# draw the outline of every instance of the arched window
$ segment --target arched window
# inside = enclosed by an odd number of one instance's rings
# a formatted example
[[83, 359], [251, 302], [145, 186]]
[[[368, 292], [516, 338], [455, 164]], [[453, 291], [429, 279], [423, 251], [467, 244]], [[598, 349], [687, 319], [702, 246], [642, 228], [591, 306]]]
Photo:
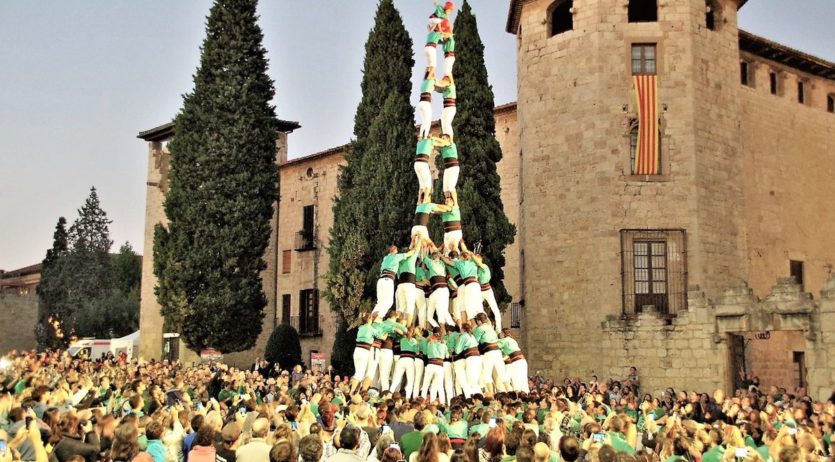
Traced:
[[629, 0], [628, 9], [628, 20], [630, 23], [639, 22], [656, 22], [658, 19], [658, 9], [657, 0]]
[[573, 29], [573, 15], [572, 11], [573, 7], [573, 0], [557, 0], [550, 6], [550, 37]]

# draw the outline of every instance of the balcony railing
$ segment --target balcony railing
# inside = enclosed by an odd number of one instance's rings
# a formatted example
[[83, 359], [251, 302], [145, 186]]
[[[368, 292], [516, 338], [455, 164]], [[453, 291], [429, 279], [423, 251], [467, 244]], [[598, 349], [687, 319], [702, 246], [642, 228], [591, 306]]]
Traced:
[[321, 327], [322, 323], [322, 317], [315, 318], [311, 318], [304, 322], [304, 326], [301, 325], [302, 321], [299, 316], [290, 316], [290, 320], [289, 324], [296, 329], [300, 337], [311, 337], [322, 336], [323, 334]]
[[295, 251], [305, 251], [314, 250], [316, 247], [315, 241], [315, 237], [313, 232], [308, 230], [301, 230], [296, 233], [295, 238]]

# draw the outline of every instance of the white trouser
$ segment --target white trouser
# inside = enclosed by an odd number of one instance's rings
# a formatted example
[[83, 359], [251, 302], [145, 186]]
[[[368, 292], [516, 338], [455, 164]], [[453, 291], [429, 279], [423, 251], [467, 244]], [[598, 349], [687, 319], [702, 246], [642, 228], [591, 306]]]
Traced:
[[529, 393], [528, 376], [528, 365], [526, 359], [520, 359], [510, 364], [506, 365], [512, 386], [514, 391]]
[[366, 379], [369, 379], [373, 385], [377, 380], [377, 372], [379, 361], [379, 348], [371, 348], [366, 373]]
[[485, 302], [486, 301], [495, 319], [495, 329], [497, 332], [501, 332], [501, 313], [497, 304], [494, 293], [492, 288], [481, 292], [482, 298]]
[[430, 311], [434, 310], [434, 313], [437, 313], [438, 323], [441, 324], [454, 325], [455, 323], [449, 311], [449, 299], [450, 295], [448, 287], [437, 287], [432, 293], [429, 298]]
[[381, 390], [387, 390], [390, 386], [390, 378], [392, 370], [393, 360], [394, 358], [392, 349], [382, 348], [379, 351], [379, 370]]
[[471, 396], [469, 384], [467, 380], [467, 375], [466, 362], [463, 358], [453, 363], [454, 375], [455, 396], [462, 394], [467, 398]]
[[424, 371], [424, 375], [423, 384], [420, 397], [425, 398], [429, 398], [430, 402], [440, 398], [443, 396], [443, 376], [444, 372], [443, 365], [427, 364]]
[[430, 136], [430, 132], [432, 119], [432, 105], [431, 101], [419, 101], [417, 107], [417, 112], [420, 123], [420, 138], [427, 138]]
[[453, 166], [444, 168], [443, 179], [443, 192], [452, 192], [456, 190], [457, 183], [460, 171], [460, 166]]
[[[483, 308], [481, 294], [480, 285], [476, 282], [471, 282], [463, 286], [465, 308], [468, 319], [473, 320], [476, 316], [476, 315], [483, 312]], [[462, 291], [459, 287], [459, 296]]]
[[453, 367], [451, 361], [444, 361], [443, 365], [443, 369], [444, 389], [446, 396], [446, 404], [449, 404], [454, 396], [454, 382]]
[[421, 389], [424, 373], [425, 363], [420, 359], [415, 357], [414, 364], [414, 379], [413, 390], [412, 392], [415, 397], [419, 396]]
[[414, 225], [411, 230], [411, 237], [420, 236], [425, 240], [429, 240], [429, 236], [427, 226], [421, 225]]
[[364, 349], [365, 348], [355, 347], [353, 355], [353, 359], [355, 370], [355, 374], [353, 378], [358, 381], [362, 381], [365, 377], [368, 366], [370, 355], [370, 350]]
[[454, 55], [450, 56], [445, 55], [444, 62], [444, 75], [447, 76], [452, 76], [454, 63], [455, 63], [455, 57]]
[[453, 135], [452, 122], [455, 116], [457, 110], [455, 106], [449, 106], [443, 108], [441, 116], [441, 123], [442, 133], [445, 134]]
[[418, 180], [420, 189], [432, 189], [432, 179], [430, 167], [428, 162], [414, 161], [414, 170], [416, 173]]
[[406, 315], [407, 319], [414, 316], [415, 308], [415, 287], [414, 283], [402, 282], [397, 285], [396, 293], [397, 299], [397, 311]]
[[444, 252], [448, 253], [453, 250], [458, 251], [459, 244], [463, 238], [462, 230], [452, 230], [444, 233]]
[[425, 294], [423, 287], [414, 285], [414, 289], [415, 308], [417, 312], [418, 326], [422, 328], [425, 328], [427, 321], [427, 306]]
[[460, 319], [460, 309], [461, 303], [460, 292], [459, 290], [459, 295], [454, 298], [451, 298], [450, 302], [451, 312], [453, 319]]
[[377, 302], [372, 312], [378, 314], [378, 318], [383, 318], [391, 308], [394, 302], [394, 279], [386, 277], [382, 277], [378, 279], [376, 286]]
[[411, 357], [403, 357], [401, 356], [394, 369], [393, 382], [389, 390], [393, 393], [399, 391], [404, 373], [406, 378], [406, 383], [404, 391], [407, 399], [411, 399], [413, 395], [415, 369], [414, 366], [415, 360]]
[[[482, 386], [490, 383], [495, 371], [496, 376], [502, 379], [506, 377], [506, 374], [504, 368], [504, 361], [500, 350], [496, 350], [488, 351], [482, 355], [482, 370], [480, 379], [480, 383]], [[506, 392], [503, 382], [499, 381], [496, 385], [497, 391]]]
[[428, 67], [435, 68], [437, 65], [437, 47], [428, 45], [424, 49], [424, 55], [427, 68]]
[[476, 394], [481, 392], [481, 387], [479, 382], [482, 368], [482, 358], [479, 354], [465, 359], [466, 367], [467, 384], [468, 384], [471, 394]]

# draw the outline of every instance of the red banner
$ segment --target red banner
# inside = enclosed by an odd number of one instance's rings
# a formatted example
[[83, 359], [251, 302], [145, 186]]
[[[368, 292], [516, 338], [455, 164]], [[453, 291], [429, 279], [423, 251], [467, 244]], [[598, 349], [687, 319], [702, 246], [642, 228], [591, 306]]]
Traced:
[[657, 83], [657, 75], [634, 75], [634, 82], [637, 101], [639, 126], [636, 153], [633, 168], [634, 175], [654, 175], [659, 173], [659, 145]]

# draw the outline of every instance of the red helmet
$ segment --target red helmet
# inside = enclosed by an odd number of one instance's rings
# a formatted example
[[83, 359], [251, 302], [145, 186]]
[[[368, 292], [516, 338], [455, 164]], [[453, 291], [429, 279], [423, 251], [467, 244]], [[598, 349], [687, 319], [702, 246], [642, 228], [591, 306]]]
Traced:
[[455, 7], [455, 6], [454, 2], [450, 1], [447, 1], [444, 5], [444, 9], [447, 11], [453, 10]]

